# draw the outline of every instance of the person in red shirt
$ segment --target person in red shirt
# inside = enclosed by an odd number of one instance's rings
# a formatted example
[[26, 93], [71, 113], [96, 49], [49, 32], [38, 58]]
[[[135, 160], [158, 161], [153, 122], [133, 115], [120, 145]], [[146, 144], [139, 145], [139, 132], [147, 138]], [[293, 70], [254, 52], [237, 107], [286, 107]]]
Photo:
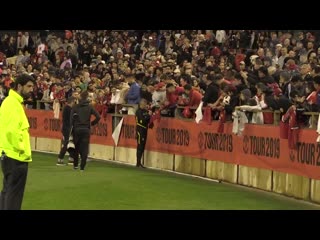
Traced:
[[169, 83], [166, 86], [166, 99], [162, 107], [161, 114], [166, 115], [164, 116], [169, 116], [173, 117], [174, 116], [174, 112], [176, 108], [177, 103], [180, 95], [184, 92], [184, 89], [181, 87], [173, 85], [175, 84]]
[[187, 106], [192, 107], [198, 107], [203, 97], [201, 93], [198, 91], [193, 89], [191, 85], [189, 84], [188, 84], [184, 86], [184, 90], [187, 95], [188, 95], [190, 100], [189, 101], [187, 104]]
[[313, 80], [313, 84], [314, 84], [315, 91], [314, 91], [310, 94], [309, 95], [306, 100], [310, 106], [310, 110], [316, 112], [320, 110], [320, 76], [315, 76]]

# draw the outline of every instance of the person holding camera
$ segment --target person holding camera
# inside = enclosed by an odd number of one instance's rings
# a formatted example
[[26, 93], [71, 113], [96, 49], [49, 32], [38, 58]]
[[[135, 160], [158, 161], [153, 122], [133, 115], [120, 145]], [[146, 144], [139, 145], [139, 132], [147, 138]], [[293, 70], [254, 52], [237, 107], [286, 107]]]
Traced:
[[139, 103], [139, 106], [135, 114], [136, 116], [136, 129], [137, 149], [136, 156], [137, 158], [136, 167], [140, 167], [144, 168], [144, 166], [141, 162], [141, 161], [144, 151], [147, 138], [147, 135], [152, 112], [151, 110], [147, 110], [147, 102], [145, 99], [141, 99]]

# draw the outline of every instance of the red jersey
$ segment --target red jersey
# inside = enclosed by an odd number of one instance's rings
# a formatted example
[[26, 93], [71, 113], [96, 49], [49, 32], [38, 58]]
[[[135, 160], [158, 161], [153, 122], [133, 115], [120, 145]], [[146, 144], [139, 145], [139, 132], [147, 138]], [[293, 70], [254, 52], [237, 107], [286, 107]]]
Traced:
[[192, 89], [191, 90], [189, 96], [190, 100], [188, 104], [188, 106], [194, 107], [198, 107], [203, 97], [201, 93], [196, 90]]

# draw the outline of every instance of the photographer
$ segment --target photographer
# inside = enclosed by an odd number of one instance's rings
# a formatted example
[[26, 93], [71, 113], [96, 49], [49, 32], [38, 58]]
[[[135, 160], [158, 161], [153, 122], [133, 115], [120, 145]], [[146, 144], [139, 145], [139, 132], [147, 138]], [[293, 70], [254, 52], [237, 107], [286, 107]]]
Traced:
[[142, 165], [141, 161], [144, 151], [147, 138], [147, 134], [149, 126], [150, 119], [152, 114], [152, 111], [148, 111], [147, 108], [147, 102], [145, 99], [141, 99], [139, 103], [139, 107], [136, 112], [136, 129], [137, 149], [136, 157], [137, 157], [136, 167], [140, 167], [144, 168], [143, 163]]

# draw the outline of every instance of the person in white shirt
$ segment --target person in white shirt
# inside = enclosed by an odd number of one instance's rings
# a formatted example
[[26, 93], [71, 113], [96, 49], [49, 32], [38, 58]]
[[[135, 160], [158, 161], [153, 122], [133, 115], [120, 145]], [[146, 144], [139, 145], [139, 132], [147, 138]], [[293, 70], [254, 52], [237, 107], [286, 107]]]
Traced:
[[216, 33], [216, 39], [218, 43], [220, 46], [225, 42], [226, 38], [226, 34], [225, 30], [217, 30]]
[[166, 87], [165, 89], [166, 83], [165, 85], [162, 81], [154, 86], [154, 91], [152, 93], [152, 107], [156, 106], [156, 107], [158, 106], [166, 100]]

